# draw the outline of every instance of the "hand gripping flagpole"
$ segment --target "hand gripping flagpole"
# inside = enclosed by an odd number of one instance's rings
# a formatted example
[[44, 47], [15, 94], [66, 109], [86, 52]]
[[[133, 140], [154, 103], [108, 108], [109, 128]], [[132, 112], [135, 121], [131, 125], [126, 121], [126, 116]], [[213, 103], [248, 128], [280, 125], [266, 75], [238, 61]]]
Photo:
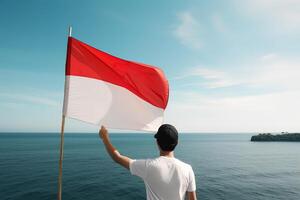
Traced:
[[[58, 188], [57, 199], [60, 200], [62, 199], [62, 168], [63, 156], [64, 140], [64, 130], [65, 120], [65, 116], [66, 115], [62, 114], [62, 120], [61, 129], [60, 146], [60, 151], [59, 168], [58, 184]], [[69, 37], [71, 37], [72, 32], [72, 28], [70, 25], [69, 30], [68, 38]], [[66, 92], [66, 84], [65, 86], [64, 93]]]

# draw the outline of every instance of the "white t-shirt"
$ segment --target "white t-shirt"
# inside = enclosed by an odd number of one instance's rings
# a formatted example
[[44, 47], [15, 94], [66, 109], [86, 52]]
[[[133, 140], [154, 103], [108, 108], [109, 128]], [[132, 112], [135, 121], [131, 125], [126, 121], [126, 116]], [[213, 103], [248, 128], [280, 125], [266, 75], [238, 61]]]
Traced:
[[130, 162], [130, 170], [131, 174], [141, 177], [144, 181], [146, 188], [147, 200], [184, 200], [187, 191], [191, 192], [196, 190], [195, 177], [193, 170], [191, 166], [175, 158], [161, 156], [154, 159], [138, 160], [134, 160]]

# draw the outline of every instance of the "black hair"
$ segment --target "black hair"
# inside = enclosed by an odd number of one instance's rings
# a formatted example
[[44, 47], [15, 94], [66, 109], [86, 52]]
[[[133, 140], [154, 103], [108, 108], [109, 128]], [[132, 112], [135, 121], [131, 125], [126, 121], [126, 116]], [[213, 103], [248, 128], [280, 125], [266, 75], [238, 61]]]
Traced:
[[161, 150], [166, 151], [173, 151], [177, 145], [179, 143], [177, 142], [172, 144], [171, 142], [171, 145], [168, 141], [160, 140], [162, 139], [157, 139], [157, 142], [158, 144], [161, 149]]

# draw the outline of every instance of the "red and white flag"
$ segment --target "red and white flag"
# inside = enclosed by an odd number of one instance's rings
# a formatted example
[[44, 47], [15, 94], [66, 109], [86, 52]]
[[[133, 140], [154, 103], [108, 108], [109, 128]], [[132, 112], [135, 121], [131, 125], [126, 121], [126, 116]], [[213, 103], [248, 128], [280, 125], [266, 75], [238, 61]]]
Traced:
[[74, 38], [69, 37], [67, 54], [65, 92], [63, 112], [65, 116], [98, 125], [104, 125], [110, 128], [135, 130], [156, 131], [163, 122], [163, 114], [168, 102], [169, 91], [168, 82], [161, 69], [149, 65], [121, 59], [94, 48]]

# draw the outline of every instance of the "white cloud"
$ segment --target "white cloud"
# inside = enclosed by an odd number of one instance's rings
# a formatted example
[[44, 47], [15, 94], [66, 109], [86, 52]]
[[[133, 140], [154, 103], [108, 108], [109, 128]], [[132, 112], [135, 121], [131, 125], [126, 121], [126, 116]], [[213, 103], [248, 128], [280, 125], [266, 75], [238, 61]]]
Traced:
[[220, 70], [214, 70], [203, 68], [195, 68], [193, 72], [196, 76], [199, 76], [205, 79], [203, 86], [209, 88], [218, 88], [227, 87], [240, 84], [240, 82], [231, 77], [230, 76], [229, 74]]
[[284, 32], [289, 31], [287, 32], [298, 30], [300, 30], [300, 0], [248, 0], [242, 1], [238, 0], [234, 0], [235, 3], [241, 12], [241, 13], [249, 16], [260, 21], [271, 25], [273, 30]]
[[295, 90], [300, 89], [300, 78], [299, 80], [300, 72], [300, 61], [287, 58], [281, 58], [273, 55], [271, 56], [263, 56], [264, 60], [256, 65], [253, 69], [251, 77], [247, 80], [247, 84], [254, 87], [259, 87], [266, 86], [274, 88], [280, 88], [284, 90]]
[[269, 61], [274, 59], [278, 56], [274, 53], [268, 53], [270, 54], [263, 55], [261, 58], [262, 61]]
[[[170, 80], [185, 80], [184, 86], [196, 86], [203, 87], [211, 89], [228, 87], [241, 84], [245, 81], [238, 78], [234, 77], [234, 74], [229, 71], [208, 68], [203, 66], [198, 66], [191, 69], [183, 75], [177, 76]], [[195, 82], [189, 83], [189, 79], [193, 77], [199, 78], [198, 82]]]
[[202, 47], [203, 44], [201, 40], [201, 32], [200, 34], [201, 29], [200, 25], [198, 22], [190, 12], [182, 12], [178, 14], [179, 23], [173, 32], [173, 33], [178, 40], [184, 45], [188, 46], [189, 47], [198, 49], [198, 48]]
[[24, 103], [24, 102], [28, 103], [45, 105], [50, 106], [58, 106], [58, 102], [53, 100], [46, 97], [37, 96], [21, 94], [17, 94], [13, 93], [14, 94], [5, 93], [1, 93], [3, 94], [0, 94], [1, 99], [5, 99], [4, 102], [9, 103], [16, 103], [14, 102], [20, 103]]
[[[174, 80], [183, 79], [185, 80], [185, 85], [195, 85], [211, 89], [228, 87], [237, 85], [251, 87], [260, 87], [277, 88], [293, 90], [296, 89], [300, 89], [300, 81], [299, 77], [300, 71], [300, 61], [295, 59], [287, 58], [283, 58], [273, 53], [271, 53], [262, 56], [255, 61], [250, 63], [246, 66], [242, 66], [234, 68], [230, 68], [225, 66], [221, 66], [218, 68], [214, 68], [214, 69], [202, 66], [194, 67], [184, 74], [180, 76], [174, 78]], [[189, 79], [192, 77], [199, 77], [198, 83], [194, 81], [191, 83], [189, 83]]]
[[[178, 78], [183, 80], [189, 84], [189, 79], [192, 78], [191, 86], [194, 86], [192, 92], [182, 90], [172, 91], [168, 107], [166, 113], [166, 122], [177, 125], [180, 130], [185, 131], [220, 132], [235, 132], [239, 131], [248, 132], [274, 132], [287, 131], [291, 132], [300, 130], [300, 105], [299, 101], [300, 97], [300, 60], [296, 58], [284, 58], [272, 53], [261, 56], [249, 65], [237, 68], [227, 68], [223, 66], [217, 69], [205, 68], [200, 66], [192, 69], [187, 73]], [[211, 95], [209, 94], [201, 93], [201, 88], [205, 87], [210, 89], [234, 86], [235, 84], [240, 86], [234, 95], [220, 93]], [[239, 94], [243, 88], [252, 90], [251, 95]], [[252, 91], [264, 91], [264, 93], [254, 93]], [[199, 77], [199, 82], [195, 82], [195, 78]]]
[[174, 96], [182, 96], [184, 100], [178, 101], [171, 97], [169, 105], [166, 112], [166, 122], [168, 123], [175, 124], [180, 131], [213, 132], [274, 132], [287, 131], [291, 132], [300, 130], [300, 115], [299, 117], [300, 109], [299, 102], [300, 92], [296, 91], [290, 91], [288, 92], [284, 92], [261, 95], [246, 96], [238, 97], [212, 97], [205, 95], [200, 95], [197, 93], [193, 93], [177, 92]]
[[[184, 86], [196, 86], [208, 88], [212, 89], [217, 88], [229, 87], [230, 86], [241, 84], [240, 80], [234, 80], [234, 78], [229, 76], [229, 73], [226, 73], [225, 71], [207, 68], [205, 67], [200, 66], [194, 68], [190, 70], [186, 73], [182, 75], [175, 77], [170, 80], [186, 80], [186, 83], [184, 83]], [[200, 77], [199, 82], [195, 82], [189, 84], [188, 79], [192, 77]]]

